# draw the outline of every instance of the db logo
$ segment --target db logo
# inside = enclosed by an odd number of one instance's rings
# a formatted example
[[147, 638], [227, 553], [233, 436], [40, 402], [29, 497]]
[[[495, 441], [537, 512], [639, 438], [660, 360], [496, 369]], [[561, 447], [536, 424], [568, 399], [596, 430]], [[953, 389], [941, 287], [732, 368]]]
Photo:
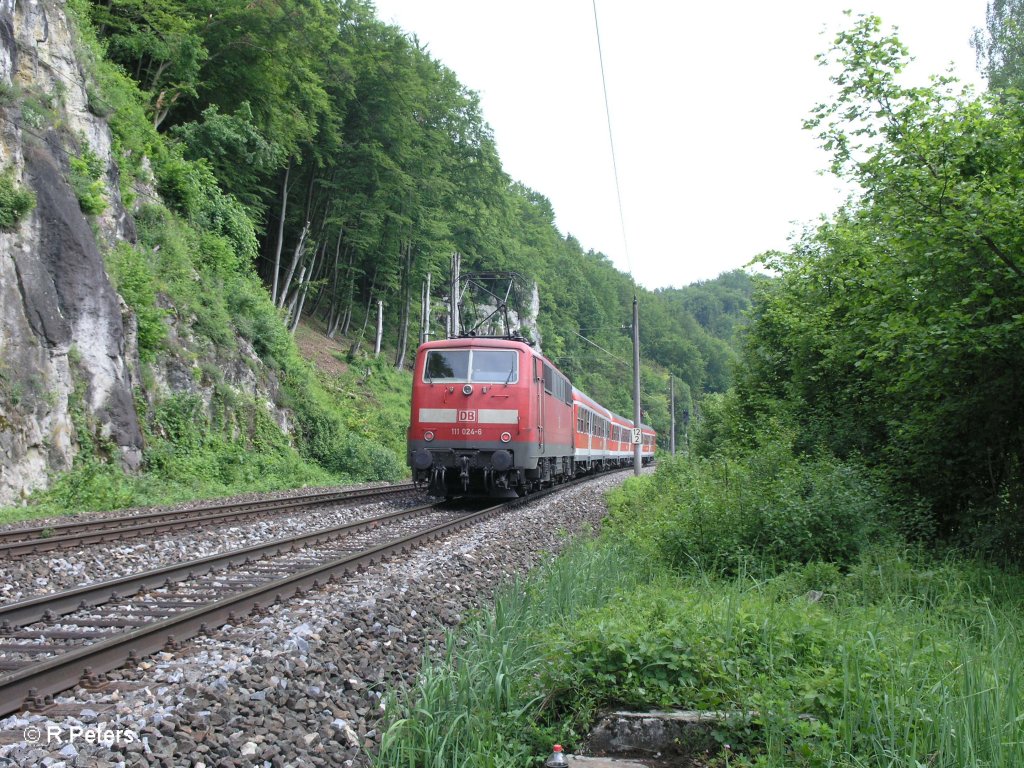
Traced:
[[477, 422], [477, 410], [458, 410], [458, 422], [468, 422], [473, 423]]

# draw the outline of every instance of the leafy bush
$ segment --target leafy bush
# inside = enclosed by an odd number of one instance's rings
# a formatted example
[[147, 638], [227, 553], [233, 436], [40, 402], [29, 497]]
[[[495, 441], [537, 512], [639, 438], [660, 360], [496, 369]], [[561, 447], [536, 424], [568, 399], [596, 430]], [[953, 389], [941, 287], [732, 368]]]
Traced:
[[13, 170], [10, 169], [0, 174], [0, 230], [10, 230], [15, 228], [21, 220], [35, 205], [35, 195], [30, 191], [22, 188], [15, 183]]
[[88, 147], [84, 147], [78, 157], [70, 157], [70, 183], [76, 195], [82, 212], [91, 215], [99, 215], [106, 209], [105, 186], [102, 179], [104, 170], [103, 161]]
[[154, 362], [167, 332], [164, 320], [165, 312], [157, 306], [155, 282], [151, 268], [140, 251], [126, 243], [119, 243], [106, 260], [111, 279], [116, 289], [136, 314], [138, 325], [138, 345], [140, 359], [145, 362]]
[[224, 236], [231, 242], [239, 260], [250, 263], [259, 251], [253, 222], [242, 205], [232, 197], [222, 192], [208, 163], [203, 160], [190, 161], [183, 158], [178, 147], [174, 147], [168, 151], [155, 168], [159, 192], [170, 207], [205, 232]]
[[672, 567], [686, 569], [694, 566], [733, 574], [753, 563], [803, 563], [815, 561], [851, 562], [882, 531], [887, 508], [884, 498], [863, 472], [829, 457], [797, 459], [784, 441], [766, 441], [753, 451], [737, 458], [685, 459], [663, 459], [653, 479], [645, 483], [631, 482], [611, 496], [611, 525], [622, 534], [639, 540]]

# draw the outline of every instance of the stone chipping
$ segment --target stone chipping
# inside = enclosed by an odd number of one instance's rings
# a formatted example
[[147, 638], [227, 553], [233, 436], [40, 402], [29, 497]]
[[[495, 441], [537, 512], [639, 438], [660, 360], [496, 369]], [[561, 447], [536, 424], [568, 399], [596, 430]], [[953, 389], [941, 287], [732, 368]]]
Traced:
[[100, 549], [93, 545], [82, 548], [53, 551], [34, 556], [27, 556], [0, 563], [0, 604], [11, 603], [157, 568], [176, 564], [282, 538], [301, 535], [315, 530], [344, 524], [423, 502], [422, 498], [410, 496], [400, 499], [349, 505], [343, 501], [293, 513], [258, 513], [251, 518], [212, 526], [132, 539]]
[[[193, 766], [199, 768], [340, 766], [347, 768], [366, 766], [380, 743], [384, 693], [412, 680], [424, 653], [443, 647], [446, 631], [457, 626], [468, 612], [488, 606], [495, 589], [555, 555], [572, 536], [595, 529], [605, 512], [604, 493], [626, 476], [618, 474], [565, 490], [419, 549], [403, 560], [393, 559], [185, 644], [181, 650], [145, 659], [135, 668], [113, 672], [114, 684], [94, 692], [81, 688], [58, 699], [55, 711], [74, 715], [21, 714], [0, 721], [0, 766], [44, 765], [53, 768], [159, 766]], [[33, 744], [25, 739], [25, 731], [40, 737]]]

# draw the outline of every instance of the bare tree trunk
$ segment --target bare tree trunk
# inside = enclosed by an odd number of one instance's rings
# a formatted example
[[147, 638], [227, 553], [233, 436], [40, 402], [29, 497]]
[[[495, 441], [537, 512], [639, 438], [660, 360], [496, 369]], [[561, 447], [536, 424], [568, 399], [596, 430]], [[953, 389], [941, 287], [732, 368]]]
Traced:
[[355, 251], [353, 247], [349, 253], [349, 257], [346, 280], [347, 280], [347, 293], [344, 316], [341, 325], [340, 331], [343, 336], [349, 334], [352, 318], [352, 312], [354, 300], [353, 296], [355, 284], [355, 276], [354, 267]]
[[343, 335], [347, 335], [350, 331], [352, 316], [352, 308], [350, 302], [346, 307], [340, 328], [340, 333]]
[[370, 307], [375, 289], [376, 279], [378, 272], [379, 264], [375, 268], [370, 290], [362, 327], [357, 338], [353, 343], [350, 349], [349, 356], [352, 357], [358, 353], [365, 335], [367, 325], [370, 314]]
[[299, 299], [290, 330], [291, 334], [294, 335], [302, 316], [303, 306], [305, 302], [308, 291], [309, 281], [307, 281], [301, 292], [301, 296]]
[[283, 308], [295, 270], [304, 255], [305, 245], [311, 223], [307, 221], [303, 228], [292, 260], [284, 281], [280, 288], [277, 304], [278, 308]]
[[[332, 320], [328, 329], [328, 338], [334, 339], [339, 330], [346, 331], [348, 327], [343, 327], [345, 321], [350, 315], [351, 291], [343, 288], [346, 292], [346, 297], [344, 302], [340, 301], [336, 291], [332, 303]], [[346, 249], [348, 255], [345, 273], [345, 286], [348, 286], [349, 276], [351, 272], [354, 259], [354, 249], [350, 244]], [[341, 282], [340, 272], [337, 279]]]
[[[320, 283], [317, 290], [317, 295], [320, 296], [323, 292], [324, 285], [321, 281], [324, 273], [327, 262], [325, 245], [319, 244], [314, 253], [313, 260], [304, 282], [299, 281], [299, 288], [302, 292], [302, 301], [307, 297], [311, 286], [316, 283]], [[316, 307], [310, 312], [311, 317], [315, 312]]]
[[421, 323], [421, 328], [420, 345], [429, 341], [430, 335], [431, 309], [431, 273], [428, 273], [424, 284], [422, 298]]
[[399, 342], [399, 347], [395, 365], [397, 370], [403, 370], [408, 344], [408, 336], [410, 324], [411, 308], [412, 256], [412, 244], [410, 239], [405, 245], [403, 282], [400, 290], [402, 303]]
[[272, 294], [272, 300], [276, 307], [278, 303], [280, 259], [282, 253], [285, 221], [288, 197], [288, 183], [290, 174], [291, 158], [289, 159], [282, 190], [282, 200], [273, 267]]
[[302, 283], [307, 271], [307, 267], [305, 264], [300, 271], [296, 288], [292, 293], [292, 297], [287, 309], [285, 322], [290, 326], [294, 310], [300, 296]]
[[450, 295], [449, 318], [450, 323], [449, 332], [449, 338], [455, 338], [459, 336], [461, 330], [459, 312], [459, 290], [461, 258], [460, 254], [456, 252], [452, 254], [451, 261], [451, 276]]
[[[320, 250], [314, 252], [312, 263], [303, 267], [299, 277], [296, 288], [289, 306], [287, 315], [290, 328], [293, 335], [301, 317], [302, 308], [310, 285], [316, 272]], [[308, 274], [308, 278], [304, 277]]]
[[374, 349], [374, 357], [377, 358], [380, 353], [383, 330], [383, 301], [379, 300], [378, 301], [377, 324]]

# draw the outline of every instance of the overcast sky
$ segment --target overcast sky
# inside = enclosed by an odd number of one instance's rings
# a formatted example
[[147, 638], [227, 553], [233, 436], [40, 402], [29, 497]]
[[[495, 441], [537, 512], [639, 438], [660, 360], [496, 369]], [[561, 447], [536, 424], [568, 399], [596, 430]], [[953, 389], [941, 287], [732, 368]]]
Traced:
[[484, 118], [492, 127], [505, 171], [552, 201], [561, 233], [574, 235], [585, 248], [602, 252], [647, 288], [687, 285], [744, 265], [763, 250], [786, 248], [789, 236], [822, 214], [833, 212], [844, 196], [836, 180], [819, 174], [829, 159], [801, 122], [831, 92], [826, 73], [813, 59], [832, 39], [821, 32], [849, 26], [841, 11], [872, 12], [897, 29], [916, 60], [907, 76], [920, 83], [952, 66], [960, 79], [980, 83], [969, 39], [973, 28], [984, 24], [986, 0], [799, 0], [692, 3], [675, 0], [596, 0], [625, 225], [621, 227], [608, 134], [592, 0], [375, 0], [379, 18], [412, 33], [467, 86], [480, 94]]

